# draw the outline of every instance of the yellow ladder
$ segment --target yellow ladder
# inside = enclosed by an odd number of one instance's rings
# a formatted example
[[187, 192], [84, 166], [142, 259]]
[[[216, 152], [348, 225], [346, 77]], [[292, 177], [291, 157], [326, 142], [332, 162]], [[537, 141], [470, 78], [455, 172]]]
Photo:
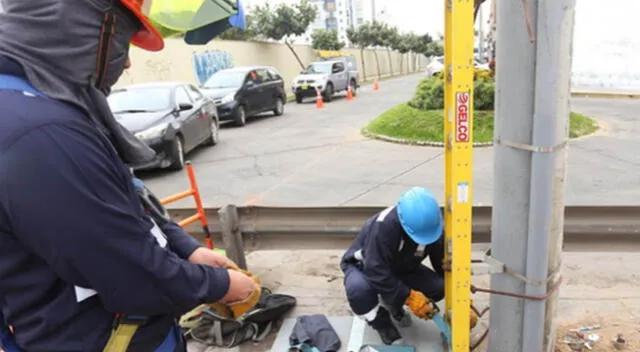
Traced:
[[472, 202], [472, 171], [473, 155], [472, 134], [473, 118], [474, 60], [473, 56], [474, 40], [474, 0], [445, 0], [445, 111], [444, 115], [445, 141], [445, 232], [445, 303], [445, 315], [451, 326], [451, 343], [450, 350], [454, 352], [469, 352], [470, 328], [469, 314], [470, 310]]

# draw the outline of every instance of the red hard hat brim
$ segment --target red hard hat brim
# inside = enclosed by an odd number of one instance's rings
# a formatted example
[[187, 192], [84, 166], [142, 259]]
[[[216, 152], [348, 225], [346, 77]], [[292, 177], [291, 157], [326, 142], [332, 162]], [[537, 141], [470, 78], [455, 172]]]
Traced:
[[121, 0], [121, 3], [129, 9], [141, 22], [144, 27], [133, 36], [131, 43], [136, 46], [149, 51], [161, 51], [164, 47], [164, 39], [160, 33], [150, 22], [146, 16], [141, 13], [139, 6], [136, 6], [135, 1], [129, 0]]

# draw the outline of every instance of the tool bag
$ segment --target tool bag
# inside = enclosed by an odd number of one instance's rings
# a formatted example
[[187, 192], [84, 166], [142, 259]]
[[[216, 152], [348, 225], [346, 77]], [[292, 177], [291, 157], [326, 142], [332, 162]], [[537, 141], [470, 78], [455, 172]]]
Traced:
[[261, 342], [271, 331], [275, 323], [279, 320], [297, 304], [295, 297], [289, 295], [273, 293], [268, 289], [263, 287], [260, 300], [255, 307], [237, 319], [230, 318], [213, 309], [208, 305], [202, 305], [181, 317], [180, 323], [186, 337], [207, 345], [225, 348], [231, 348], [248, 341]]

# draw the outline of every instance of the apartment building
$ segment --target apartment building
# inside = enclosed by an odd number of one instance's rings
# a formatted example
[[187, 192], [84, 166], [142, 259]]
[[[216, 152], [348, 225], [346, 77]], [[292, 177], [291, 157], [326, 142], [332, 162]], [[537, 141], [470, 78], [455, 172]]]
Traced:
[[[317, 29], [334, 29], [338, 31], [338, 35], [341, 40], [348, 43], [346, 32], [348, 28], [355, 28], [363, 24], [372, 20], [372, 6], [373, 2], [370, 0], [311, 0], [311, 2], [318, 10], [318, 14], [315, 21], [311, 23], [307, 32], [303, 35], [294, 39], [294, 43], [299, 44], [311, 44], [311, 33]], [[268, 2], [271, 7], [281, 3], [292, 5], [297, 3], [301, 0], [245, 0], [244, 3], [247, 13], [251, 13], [252, 8], [256, 6], [262, 6]]]

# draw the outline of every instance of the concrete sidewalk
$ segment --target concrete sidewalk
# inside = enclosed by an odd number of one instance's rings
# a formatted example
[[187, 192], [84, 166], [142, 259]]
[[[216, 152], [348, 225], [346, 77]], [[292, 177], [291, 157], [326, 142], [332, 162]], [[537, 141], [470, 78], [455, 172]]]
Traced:
[[[628, 351], [640, 351], [640, 293], [637, 288], [640, 278], [637, 268], [640, 264], [640, 253], [565, 253], [563, 257], [564, 266], [562, 271], [564, 282], [560, 289], [560, 302], [557, 321], [559, 325], [559, 339], [569, 329], [599, 323], [603, 327], [594, 333], [600, 334], [601, 340], [596, 347], [611, 347], [610, 340], [621, 332], [628, 339]], [[261, 251], [250, 253], [248, 257], [249, 269], [260, 277], [265, 285], [275, 291], [294, 295], [298, 300], [298, 306], [290, 316], [310, 314], [324, 314], [328, 316], [351, 316], [344, 292], [341, 272], [338, 266], [342, 251], [324, 251], [306, 250], [304, 251]], [[248, 343], [234, 350], [240, 352], [256, 352], [269, 351], [275, 335], [260, 345]], [[479, 310], [489, 305], [489, 295], [480, 293], [475, 295], [474, 301]], [[190, 352], [230, 351], [213, 348], [191, 343]], [[489, 287], [490, 276], [479, 276], [473, 278], [473, 284], [479, 287]], [[488, 313], [475, 328], [473, 333], [482, 333], [488, 324]], [[567, 346], [558, 342], [559, 351], [564, 351]], [[594, 351], [608, 351], [608, 349], [594, 349]]]

